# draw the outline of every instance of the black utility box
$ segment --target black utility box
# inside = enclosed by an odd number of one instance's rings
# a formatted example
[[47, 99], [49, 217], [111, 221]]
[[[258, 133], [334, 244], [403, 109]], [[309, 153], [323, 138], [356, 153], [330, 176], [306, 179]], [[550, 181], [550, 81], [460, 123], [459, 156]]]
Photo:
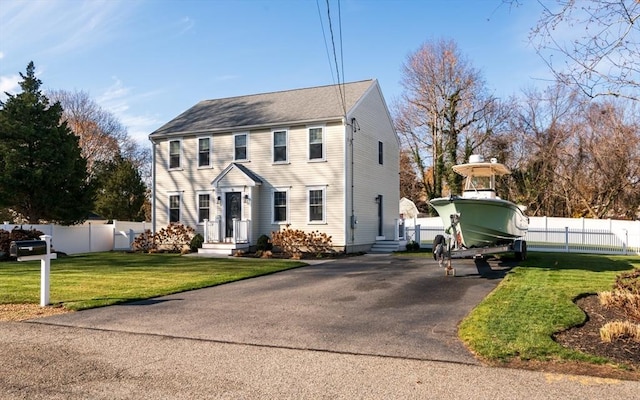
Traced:
[[21, 257], [43, 255], [47, 254], [47, 246], [46, 241], [42, 240], [25, 240], [21, 241], [12, 241], [10, 244], [10, 250], [9, 252], [11, 257]]

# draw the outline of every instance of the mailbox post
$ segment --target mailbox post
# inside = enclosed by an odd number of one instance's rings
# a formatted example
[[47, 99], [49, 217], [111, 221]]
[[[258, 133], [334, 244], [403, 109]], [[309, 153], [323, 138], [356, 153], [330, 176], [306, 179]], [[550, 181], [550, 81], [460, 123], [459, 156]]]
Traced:
[[39, 241], [35, 240], [15, 241], [10, 244], [10, 255], [17, 257], [18, 261], [22, 261], [41, 260], [41, 275], [40, 298], [40, 307], [46, 307], [50, 302], [50, 260], [58, 257], [56, 253], [51, 254], [50, 249], [51, 235], [42, 235]]

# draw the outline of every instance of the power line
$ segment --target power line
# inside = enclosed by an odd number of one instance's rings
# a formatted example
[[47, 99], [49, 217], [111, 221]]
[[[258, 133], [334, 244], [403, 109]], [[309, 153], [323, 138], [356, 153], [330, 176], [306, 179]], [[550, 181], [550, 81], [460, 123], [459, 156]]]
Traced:
[[[342, 46], [342, 33], [341, 24], [340, 1], [338, 0], [338, 8], [340, 40], [340, 51], [341, 57], [340, 68], [338, 63], [335, 40], [333, 30], [332, 18], [331, 17], [329, 0], [326, 0], [327, 14], [329, 28], [331, 39], [331, 43], [333, 54], [333, 64], [330, 57], [325, 33], [318, 1], [316, 1], [321, 22], [327, 55], [329, 61], [331, 73], [334, 80], [334, 84], [336, 83], [333, 74], [333, 65], [335, 65], [335, 70], [337, 77], [337, 86], [344, 115], [346, 116], [346, 93], [344, 89], [344, 70]], [[342, 82], [341, 78], [340, 70], [341, 69], [343, 73]]]

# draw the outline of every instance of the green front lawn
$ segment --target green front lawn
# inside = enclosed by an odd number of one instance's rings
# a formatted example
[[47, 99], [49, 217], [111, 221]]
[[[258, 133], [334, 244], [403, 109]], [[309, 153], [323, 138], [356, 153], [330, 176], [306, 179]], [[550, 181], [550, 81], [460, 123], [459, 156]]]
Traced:
[[[272, 260], [237, 258], [220, 258], [186, 257], [174, 254], [138, 254], [110, 252], [68, 256], [51, 260], [50, 298], [51, 304], [60, 304], [69, 309], [78, 310], [159, 296], [206, 287], [284, 270], [304, 265], [304, 263], [285, 260]], [[0, 303], [40, 303], [40, 261], [0, 263]]]
[[635, 267], [640, 267], [640, 257], [592, 255], [557, 253], [528, 253], [528, 259], [509, 272], [500, 285], [475, 308], [460, 325], [459, 334], [462, 340], [476, 353], [487, 360], [506, 361], [516, 357], [525, 360], [576, 360], [594, 362], [605, 362], [605, 360], [565, 348], [551, 339], [554, 333], [584, 322], [585, 314], [572, 302], [578, 295], [611, 290], [616, 276]]

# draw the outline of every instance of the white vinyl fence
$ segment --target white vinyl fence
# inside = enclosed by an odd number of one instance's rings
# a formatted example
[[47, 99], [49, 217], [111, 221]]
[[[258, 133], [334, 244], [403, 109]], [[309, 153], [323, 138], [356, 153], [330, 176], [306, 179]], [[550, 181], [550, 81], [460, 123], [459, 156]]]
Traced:
[[[568, 252], [605, 254], [640, 255], [640, 221], [604, 220], [579, 218], [531, 217], [526, 238], [528, 251]], [[405, 220], [406, 231], [405, 236], [407, 241], [417, 241], [421, 247], [431, 248], [433, 240], [437, 234], [444, 234], [444, 228], [439, 217]]]
[[72, 254], [119, 250], [130, 250], [135, 236], [150, 228], [151, 223], [139, 222], [114, 221], [110, 224], [89, 222], [82, 225], [66, 226], [51, 224], [40, 225], [36, 224], [14, 224], [6, 223], [0, 224], [0, 229], [9, 231], [15, 228], [29, 230], [34, 229], [52, 237], [51, 241], [53, 249], [68, 254]]

